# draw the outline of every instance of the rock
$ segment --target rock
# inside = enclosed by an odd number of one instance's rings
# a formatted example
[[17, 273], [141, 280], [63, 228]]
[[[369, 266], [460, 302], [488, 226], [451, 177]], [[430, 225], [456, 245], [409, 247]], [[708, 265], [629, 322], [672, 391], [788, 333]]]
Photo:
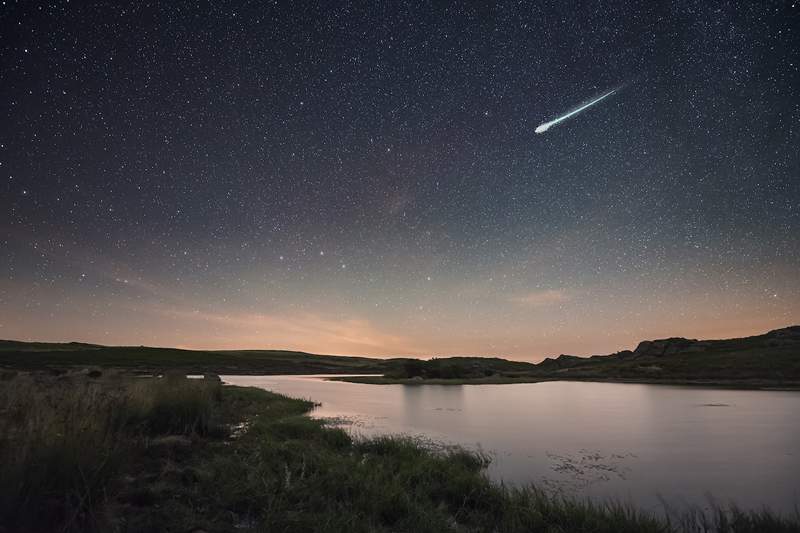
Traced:
[[689, 339], [677, 337], [650, 341], [642, 341], [633, 352], [635, 357], [641, 357], [645, 356], [660, 357], [688, 351], [689, 348], [699, 343], [696, 339]]
[[549, 357], [545, 359], [537, 365], [540, 368], [547, 370], [567, 369], [586, 361], [586, 359], [576, 356], [562, 354], [555, 358], [551, 358]]
[[571, 355], [561, 354], [555, 360], [556, 364], [561, 368], [569, 368], [584, 361], [584, 358], [579, 357]]
[[796, 344], [800, 344], [800, 326], [790, 326], [788, 327], [770, 331], [764, 336], [768, 338], [767, 344], [771, 346], [783, 346]]

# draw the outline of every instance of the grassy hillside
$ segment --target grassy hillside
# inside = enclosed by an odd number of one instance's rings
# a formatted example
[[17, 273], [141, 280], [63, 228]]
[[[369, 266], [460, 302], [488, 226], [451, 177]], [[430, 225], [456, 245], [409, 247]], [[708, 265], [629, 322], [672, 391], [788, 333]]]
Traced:
[[69, 351], [92, 350], [103, 347], [99, 345], [75, 342], [63, 343], [28, 342], [8, 340], [0, 340], [0, 354], [4, 352], [29, 352], [52, 351]]
[[15, 341], [0, 341], [0, 367], [15, 369], [70, 369], [96, 366], [122, 368], [138, 372], [162, 372], [170, 369], [183, 370], [190, 373], [245, 374], [379, 374], [384, 377], [356, 378], [352, 381], [375, 383], [508, 383], [559, 379], [629, 381], [660, 383], [692, 383], [755, 387], [800, 387], [800, 326], [793, 326], [746, 338], [702, 341], [680, 337], [641, 342], [636, 348], [605, 356], [582, 357], [563, 355], [535, 364], [494, 358], [466, 357], [435, 358], [426, 361], [406, 358], [381, 359], [310, 354], [303, 352], [272, 350], [207, 351], [143, 347], [111, 347], [89, 344], [26, 343]]
[[737, 339], [700, 341], [691, 339], [675, 338], [641, 342], [634, 351], [625, 351], [610, 355], [581, 358], [567, 356], [546, 360], [538, 365], [534, 375], [572, 379], [644, 379], [649, 380], [742, 382], [751, 381], [755, 384], [761, 382], [795, 384], [800, 380], [800, 325], [769, 332], [763, 335]]
[[123, 368], [144, 372], [158, 372], [169, 369], [181, 369], [188, 373], [247, 374], [361, 373], [382, 373], [393, 368], [398, 362], [370, 358], [322, 355], [280, 350], [204, 351], [168, 348], [136, 347], [112, 347], [73, 343], [58, 344], [52, 343], [27, 343], [15, 341], [0, 341], [0, 367], [31, 370], [40, 369], [64, 369], [93, 366]]
[[[184, 370], [188, 373], [243, 374], [396, 374], [407, 365], [415, 363], [419, 360], [404, 358], [381, 359], [362, 357], [323, 355], [281, 350], [239, 350], [209, 351], [146, 347], [114, 347], [77, 343], [32, 343], [16, 341], [0, 341], [0, 367], [25, 370], [49, 369], [60, 370], [98, 366], [129, 369], [139, 372], [161, 372], [169, 369]], [[440, 365], [444, 368], [482, 368], [492, 373], [532, 371], [536, 366], [532, 364], [495, 358], [465, 357], [454, 357], [443, 359], [435, 359], [429, 364]]]
[[488, 359], [472, 358], [433, 359], [428, 361], [406, 361], [386, 371], [382, 377], [368, 377], [344, 378], [348, 381], [377, 384], [496, 384], [558, 380], [591, 380], [683, 384], [710, 384], [722, 386], [800, 388], [800, 326], [794, 326], [747, 338], [704, 341], [680, 338], [644, 341], [634, 350], [628, 350], [605, 356], [580, 357], [567, 355], [547, 359], [536, 365]]

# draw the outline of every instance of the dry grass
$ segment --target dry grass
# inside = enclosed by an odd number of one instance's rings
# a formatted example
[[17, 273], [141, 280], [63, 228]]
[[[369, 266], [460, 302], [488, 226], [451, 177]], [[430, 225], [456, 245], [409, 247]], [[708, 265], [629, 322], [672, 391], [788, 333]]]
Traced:
[[0, 515], [9, 526], [26, 530], [72, 530], [98, 521], [97, 512], [107, 498], [109, 488], [120, 472], [148, 443], [153, 436], [163, 434], [202, 435], [215, 431], [215, 416], [221, 385], [213, 380], [188, 380], [184, 378], [137, 379], [114, 376], [92, 379], [84, 375], [63, 376], [58, 378], [42, 375], [22, 375], [0, 382], [0, 459], [3, 465], [3, 482], [0, 486]]

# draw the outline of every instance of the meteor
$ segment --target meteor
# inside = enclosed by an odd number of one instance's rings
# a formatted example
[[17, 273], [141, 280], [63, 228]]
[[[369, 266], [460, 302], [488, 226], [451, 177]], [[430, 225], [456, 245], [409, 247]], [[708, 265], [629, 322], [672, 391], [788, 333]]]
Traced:
[[575, 115], [606, 98], [616, 92], [620, 88], [615, 88], [590, 102], [566, 114], [551, 121], [539, 125], [534, 131], [538, 134], [543, 133], [553, 126]]

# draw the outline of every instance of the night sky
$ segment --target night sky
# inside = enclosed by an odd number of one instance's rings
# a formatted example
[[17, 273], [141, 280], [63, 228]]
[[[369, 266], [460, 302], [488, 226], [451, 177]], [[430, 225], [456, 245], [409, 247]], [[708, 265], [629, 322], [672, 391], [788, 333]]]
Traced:
[[[376, 355], [487, 355], [534, 360], [559, 353], [592, 354], [633, 347], [640, 339], [670, 336], [714, 338], [750, 335], [800, 321], [800, 2], [502, 2], [491, 8], [463, 2], [160, 2], [113, 3], [4, 1], [0, 13], [0, 338], [208, 348], [286, 348], [328, 353]], [[617, 92], [540, 135], [534, 129], [616, 88]]]

